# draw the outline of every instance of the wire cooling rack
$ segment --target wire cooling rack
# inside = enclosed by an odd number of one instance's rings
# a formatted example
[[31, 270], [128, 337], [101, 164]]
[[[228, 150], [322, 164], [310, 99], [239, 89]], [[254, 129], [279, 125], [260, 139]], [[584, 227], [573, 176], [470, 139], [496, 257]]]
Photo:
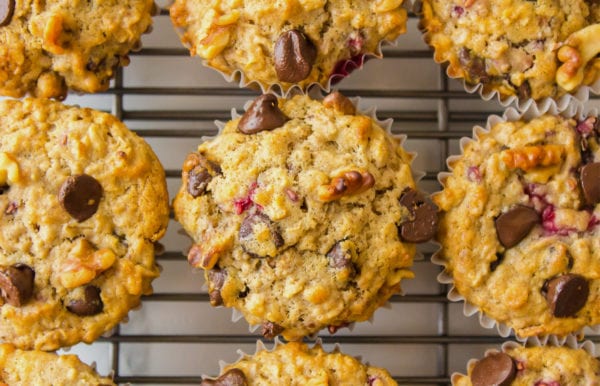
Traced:
[[[200, 272], [192, 272], [182, 252], [190, 241], [178, 232], [182, 228], [173, 221], [163, 242], [167, 251], [157, 258], [163, 269], [161, 277], [154, 282], [155, 293], [145, 298], [141, 309], [130, 313], [130, 320], [94, 344], [76, 346], [70, 349], [88, 363], [95, 362], [102, 374], [113, 373], [118, 384], [147, 385], [199, 385], [203, 375], [217, 375], [220, 361], [233, 362], [239, 357], [238, 350], [253, 354], [260, 335], [249, 332], [246, 321], [231, 322], [231, 310], [210, 307]], [[131, 65], [119, 72], [111, 88], [106, 93], [90, 96], [69, 96], [66, 102], [110, 111], [145, 139], [155, 150], [167, 172], [169, 191], [172, 199], [180, 184], [180, 168], [187, 153], [195, 149], [203, 136], [216, 134], [215, 120], [229, 120], [232, 107], [241, 112], [244, 102], [257, 94], [228, 83], [215, 71], [202, 67], [200, 58], [192, 58], [180, 44], [163, 5], [161, 14], [155, 18], [154, 32], [144, 37], [144, 49], [133, 55]], [[479, 96], [465, 93], [461, 83], [447, 78], [443, 69], [435, 63], [417, 28], [418, 20], [411, 14], [407, 33], [399, 38], [396, 46], [384, 46], [384, 60], [372, 60], [338, 85], [346, 96], [359, 96], [361, 108], [377, 107], [379, 119], [394, 118], [393, 132], [407, 134], [406, 149], [419, 153], [413, 168], [426, 172], [419, 188], [431, 192], [438, 190], [437, 173], [446, 168], [445, 161], [448, 156], [459, 152], [459, 138], [470, 135], [473, 125], [484, 125], [488, 114], [502, 114], [503, 108], [495, 101], [481, 101]], [[449, 385], [451, 372], [465, 370], [467, 359], [481, 356], [488, 347], [499, 347], [504, 340], [495, 331], [481, 328], [476, 317], [466, 318], [462, 312], [462, 304], [449, 303], [446, 297], [447, 288], [435, 281], [440, 269], [429, 261], [435, 246], [425, 245], [420, 249], [424, 257], [413, 264], [416, 278], [404, 284], [404, 296], [393, 296], [389, 307], [378, 310], [371, 322], [357, 324], [353, 331], [341, 330], [335, 335], [324, 334], [320, 336], [326, 349], [331, 350], [337, 343], [345, 353], [358, 356], [374, 365], [387, 368], [400, 384], [417, 385]]]

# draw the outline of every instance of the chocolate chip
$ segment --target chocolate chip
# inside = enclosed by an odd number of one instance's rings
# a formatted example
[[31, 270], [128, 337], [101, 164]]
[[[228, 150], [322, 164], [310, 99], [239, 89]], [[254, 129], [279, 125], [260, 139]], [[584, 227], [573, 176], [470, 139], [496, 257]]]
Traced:
[[434, 236], [437, 230], [438, 220], [438, 207], [427, 197], [423, 193], [408, 187], [402, 194], [400, 198], [400, 204], [408, 209], [410, 214], [410, 219], [403, 222], [399, 225], [399, 235], [402, 240], [407, 242], [416, 243], [426, 242]]
[[340, 242], [336, 242], [334, 245], [326, 255], [329, 259], [329, 266], [333, 268], [337, 268], [341, 269], [346, 268], [352, 266], [351, 255], [350, 251], [343, 249]]
[[[260, 258], [265, 257], [274, 257], [276, 254], [276, 250], [284, 245], [284, 241], [276, 225], [270, 220], [268, 216], [263, 213], [254, 211], [248, 214], [241, 223], [238, 235], [243, 249], [252, 256]], [[254, 233], [265, 227], [269, 229], [271, 236], [268, 240], [258, 239]]]
[[34, 283], [34, 278], [35, 274], [32, 268], [23, 264], [14, 264], [16, 265], [0, 268], [0, 292], [6, 303], [7, 303], [15, 307], [20, 307], [26, 303], [31, 297], [33, 293]]
[[278, 105], [277, 98], [272, 94], [265, 94], [255, 99], [238, 123], [238, 130], [244, 134], [255, 134], [265, 130], [272, 130], [282, 126], [288, 119], [279, 108]]
[[2, 27], [8, 25], [11, 21], [15, 8], [15, 0], [0, 0], [0, 27]]
[[90, 316], [95, 315], [103, 311], [103, 303], [100, 296], [101, 290], [97, 287], [89, 285], [83, 289], [83, 298], [71, 300], [67, 306], [67, 310], [79, 316]]
[[522, 100], [526, 100], [530, 98], [531, 96], [531, 87], [528, 81], [525, 80], [518, 88], [517, 91], [518, 98]]
[[498, 239], [503, 246], [507, 248], [510, 248], [516, 245], [527, 236], [536, 224], [540, 223], [540, 216], [533, 208], [522, 205], [517, 205], [499, 216], [495, 221], [495, 225]]
[[75, 219], [79, 222], [84, 221], [96, 213], [103, 194], [103, 189], [99, 182], [94, 178], [86, 174], [82, 174], [68, 177], [61, 187], [58, 196], [59, 200], [64, 209]]
[[277, 76], [280, 81], [294, 83], [302, 81], [308, 77], [316, 60], [317, 52], [316, 48], [313, 44], [302, 32], [295, 30], [289, 30], [280, 35], [274, 47], [274, 63]]
[[504, 353], [493, 353], [478, 361], [473, 369], [471, 376], [471, 381], [473, 386], [508, 386], [516, 377], [517, 373], [515, 364], [512, 358], [508, 355]]
[[267, 321], [262, 324], [261, 332], [264, 337], [268, 339], [272, 339], [276, 337], [278, 335], [285, 330], [284, 327], [281, 326], [273, 322]]
[[565, 317], [572, 317], [584, 306], [587, 301], [589, 293], [589, 286], [588, 282], [583, 276], [575, 274], [566, 274], [554, 278], [548, 281], [544, 286], [547, 288], [546, 299], [553, 315], [560, 318]]
[[187, 187], [187, 192], [195, 198], [200, 196], [205, 193], [208, 183], [212, 180], [212, 176], [210, 175], [209, 171], [200, 165], [199, 165], [194, 168], [188, 172]]
[[200, 386], [247, 386], [248, 384], [247, 380], [244, 373], [240, 370], [235, 368], [229, 370], [216, 379], [214, 380], [207, 379], [203, 379]]
[[485, 60], [477, 56], [473, 56], [469, 50], [463, 47], [459, 52], [459, 61], [468, 73], [469, 77], [469, 81], [473, 83], [484, 83], [489, 82], [490, 78], [486, 71]]
[[226, 271], [219, 269], [214, 268], [207, 271], [207, 278], [209, 290], [209, 296], [210, 302], [212, 306], [219, 306], [223, 304], [223, 300], [221, 294], [221, 290], [225, 281], [226, 275], [227, 277]]
[[580, 176], [581, 180], [581, 186], [586, 200], [589, 205], [594, 205], [600, 202], [600, 162], [597, 162], [584, 165], [581, 170]]

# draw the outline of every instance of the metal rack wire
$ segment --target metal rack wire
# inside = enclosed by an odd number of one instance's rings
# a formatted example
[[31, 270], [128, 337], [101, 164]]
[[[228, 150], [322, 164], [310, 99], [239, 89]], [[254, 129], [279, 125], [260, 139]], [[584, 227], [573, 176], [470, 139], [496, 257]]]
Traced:
[[[198, 331], [195, 327], [215, 312], [208, 305], [208, 295], [201, 290], [201, 275], [183, 279], [169, 268], [186, 266], [181, 238], [176, 237], [176, 225], [172, 222], [170, 226], [171, 239], [166, 241], [167, 252], [157, 258], [165, 267], [161, 280], [165, 282], [189, 281], [183, 291], [178, 284], [159, 285], [154, 294], [145, 298], [141, 316], [132, 312], [132, 320], [98, 343], [108, 347], [108, 368], [112, 370], [118, 384], [151, 385], [200, 384], [202, 373], [215, 374], [218, 370], [217, 361], [222, 358], [211, 352], [215, 347], [224, 346], [232, 353], [240, 346], [247, 348], [259, 339], [258, 335], [244, 331], [245, 321], [224, 326], [212, 320]], [[321, 337], [325, 345], [338, 343], [362, 354], [388, 350], [398, 356], [398, 364], [391, 358], [391, 366], [371, 361], [375, 365], [386, 366], [400, 384], [423, 385], [449, 385], [451, 372], [465, 369], [465, 359], [482, 353], [485, 348], [500, 345], [504, 340], [494, 331], [480, 328], [475, 318], [466, 319], [461, 313], [461, 305], [450, 304], [446, 298], [447, 288], [434, 280], [439, 269], [428, 261], [434, 248], [430, 245], [423, 248], [424, 259], [414, 263], [418, 278], [408, 284], [406, 296], [392, 296], [391, 305], [397, 318], [406, 309], [416, 312], [394, 329], [394, 321], [386, 314], [363, 330]], [[460, 83], [448, 79], [443, 70], [432, 62], [432, 55], [413, 28], [413, 42], [385, 48], [382, 67], [391, 68], [415, 67], [414, 60], [431, 61], [436, 79], [422, 79], [424, 87], [369, 88], [370, 62], [361, 72], [362, 78], [354, 82], [341, 82], [339, 89], [347, 96], [358, 96], [368, 105], [384, 105], [378, 111], [379, 119], [394, 118], [393, 132], [407, 134], [406, 147], [421, 154], [418, 167], [426, 172], [421, 184], [422, 189], [435, 192], [439, 187], [436, 178], [438, 172], [445, 169], [445, 158], [457, 151], [459, 138], [470, 135], [473, 124], [483, 125], [488, 115], [503, 111], [497, 103], [480, 101], [479, 96], [463, 92]], [[132, 56], [132, 69], [120, 70], [112, 87], [102, 96], [110, 99], [110, 111], [151, 143], [159, 155], [172, 151], [182, 158], [186, 152], [176, 146], [169, 150], [174, 140], [193, 149], [202, 136], [215, 134], [214, 120], [227, 120], [230, 116], [228, 102], [239, 106], [240, 100], [250, 99], [256, 93], [222, 81], [216, 85], [201, 82], [192, 86], [136, 84], [127, 80], [141, 67], [134, 65], [159, 66], [153, 60], [162, 58], [192, 61], [199, 67], [201, 60], [189, 58], [186, 50], [175, 43], [158, 47], [148, 46]], [[206, 370], [192, 369], [185, 373], [163, 369], [161, 360], [152, 359], [151, 364], [139, 365], [158, 351], [157, 356], [171, 357], [197, 355], [199, 365], [207, 356], [213, 363], [204, 363]], [[144, 105], [146, 97], [151, 99], [190, 98], [223, 99], [222, 107], [205, 107], [200, 101], [197, 108], [162, 108], [160, 103], [141, 108], [129, 106]], [[179, 325], [180, 320], [164, 313], [163, 306], [181, 313], [179, 318], [190, 319], [191, 331], [171, 330], [169, 323]], [[165, 164], [171, 193], [178, 186], [180, 175], [177, 162], [169, 162]], [[152, 34], [173, 33], [167, 30], [167, 13], [164, 9], [156, 21], [163, 21]], [[433, 317], [430, 330], [414, 328], [418, 320]], [[153, 330], [154, 317], [167, 317], [166, 328]], [[409, 351], [425, 346], [429, 356], [417, 357]], [[198, 321], [197, 313], [190, 317], [189, 312], [198, 308], [207, 310]], [[423, 360], [430, 363], [431, 371], [423, 370]], [[384, 333], [378, 333], [381, 319], [386, 327]], [[413, 26], [417, 24], [413, 15], [410, 20]], [[140, 370], [152, 365], [152, 371]], [[421, 309], [427, 310], [423, 316], [418, 314]], [[143, 102], [129, 102], [141, 98]], [[136, 356], [144, 356], [136, 363]], [[147, 325], [140, 330], [137, 325]], [[85, 96], [78, 103], [85, 103]]]

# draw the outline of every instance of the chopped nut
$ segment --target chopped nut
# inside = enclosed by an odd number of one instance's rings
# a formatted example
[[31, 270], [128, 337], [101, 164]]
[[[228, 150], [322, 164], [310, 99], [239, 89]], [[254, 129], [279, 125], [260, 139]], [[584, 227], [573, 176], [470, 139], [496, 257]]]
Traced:
[[374, 186], [375, 180], [372, 174], [368, 172], [350, 171], [342, 174], [341, 176], [333, 178], [328, 185], [319, 186], [317, 194], [320, 201], [327, 202], [339, 199], [344, 196], [347, 196], [359, 194]]
[[47, 51], [51, 53], [59, 55], [64, 53], [64, 49], [61, 44], [60, 40], [63, 30], [64, 19], [60, 14], [55, 14], [50, 17], [44, 29], [43, 38], [43, 48]]
[[354, 115], [356, 112], [356, 108], [352, 102], [340, 92], [337, 91], [332, 93], [325, 97], [323, 101], [323, 105], [328, 108], [332, 108], [336, 111], [342, 113], [346, 115]]
[[513, 169], [519, 168], [524, 171], [527, 171], [539, 167], [545, 167], [555, 165], [560, 163], [563, 156], [564, 150], [563, 146], [550, 144], [548, 145], [541, 145], [527, 146], [515, 149], [508, 149], [501, 152], [501, 158], [508, 168]]
[[71, 253], [62, 264], [60, 270], [60, 279], [61, 283], [64, 287], [69, 289], [81, 286], [90, 282], [102, 272], [110, 268], [116, 262], [116, 256], [114, 252], [106, 247], [95, 251], [92, 245], [86, 239], [78, 239], [71, 251]]
[[568, 91], [572, 91], [584, 81], [584, 69], [589, 61], [595, 58], [600, 52], [600, 39], [597, 38], [600, 36], [600, 24], [593, 24], [570, 35], [565, 41], [565, 45], [560, 48], [557, 53], [558, 60], [563, 63], [558, 69], [556, 75], [556, 81], [559, 86]]
[[14, 157], [8, 153], [0, 152], [0, 186], [4, 186], [13, 184], [19, 181], [20, 175], [19, 167], [18, 163]]
[[209, 60], [214, 58], [224, 50], [229, 43], [230, 38], [230, 34], [229, 27], [225, 26], [213, 25], [210, 29], [206, 37], [200, 41], [200, 45], [198, 47], [198, 55], [204, 58]]

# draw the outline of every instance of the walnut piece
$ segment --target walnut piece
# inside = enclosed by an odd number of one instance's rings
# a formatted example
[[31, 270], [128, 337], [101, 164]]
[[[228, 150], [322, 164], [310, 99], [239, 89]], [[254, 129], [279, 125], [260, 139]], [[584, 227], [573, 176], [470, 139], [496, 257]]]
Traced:
[[86, 239], [78, 239], [75, 244], [66, 260], [61, 264], [60, 273], [60, 282], [65, 288], [70, 289], [81, 286], [90, 282], [103, 272], [110, 268], [116, 261], [116, 255], [111, 249], [103, 248], [95, 251], [93, 247]]
[[556, 81], [559, 86], [570, 92], [584, 82], [584, 69], [589, 61], [595, 58], [600, 52], [600, 39], [597, 38], [600, 36], [600, 24], [593, 24], [570, 35], [566, 40], [564, 45], [558, 50], [557, 55], [558, 60], [563, 63], [558, 69], [556, 75]]
[[339, 92], [335, 91], [323, 99], [323, 105], [328, 108], [332, 108], [336, 111], [346, 115], [354, 115], [356, 112], [356, 108], [353, 103], [349, 99]]
[[18, 182], [20, 178], [20, 174], [19, 167], [18, 163], [14, 157], [8, 153], [0, 152], [0, 186], [12, 185], [13, 183]]
[[318, 187], [317, 195], [319, 200], [323, 202], [330, 202], [341, 198], [344, 196], [349, 196], [362, 193], [374, 186], [375, 180], [372, 174], [368, 172], [348, 171], [337, 177], [333, 178], [328, 185], [322, 185]]
[[547, 145], [539, 145], [529, 146], [513, 149], [508, 149], [501, 152], [501, 158], [508, 168], [513, 169], [519, 169], [526, 171], [539, 167], [544, 167], [556, 165], [560, 163], [562, 159], [564, 151], [564, 148], [559, 145], [549, 144]]

